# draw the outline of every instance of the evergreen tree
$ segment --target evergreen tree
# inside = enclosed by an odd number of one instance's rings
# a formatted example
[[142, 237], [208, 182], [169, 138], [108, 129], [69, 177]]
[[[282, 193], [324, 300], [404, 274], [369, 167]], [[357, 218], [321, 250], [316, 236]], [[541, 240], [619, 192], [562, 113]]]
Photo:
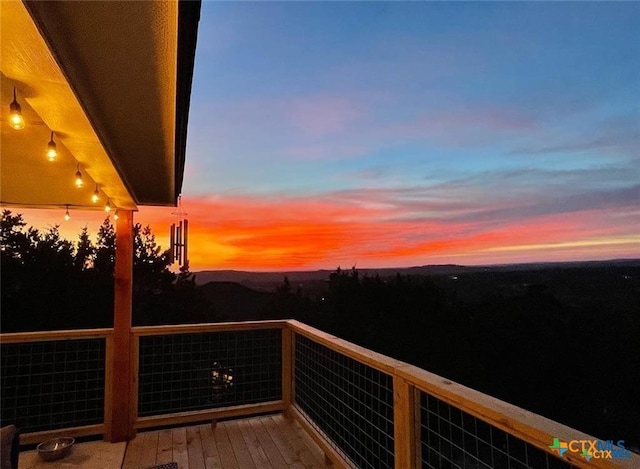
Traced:
[[98, 230], [97, 243], [95, 254], [94, 267], [96, 270], [106, 272], [113, 272], [115, 263], [115, 242], [116, 238], [115, 233], [115, 229], [109, 218], [107, 217]]
[[36, 244], [37, 257], [39, 262], [49, 271], [61, 268], [70, 269], [74, 263], [74, 248], [72, 242], [61, 237], [59, 230], [59, 225], [54, 225], [47, 231], [41, 234]]
[[74, 259], [74, 265], [79, 270], [85, 270], [93, 265], [96, 249], [91, 240], [89, 235], [87, 226], [84, 226], [79, 236], [77, 247]]
[[10, 259], [19, 260], [29, 244], [28, 239], [24, 232], [24, 228], [26, 224], [21, 214], [13, 215], [10, 210], [3, 210], [2, 217], [0, 224], [0, 248], [2, 255], [4, 268], [4, 262]]
[[143, 228], [138, 222], [134, 227], [134, 288], [139, 292], [148, 291], [157, 293], [175, 280], [175, 275], [169, 271], [169, 258], [167, 252], [162, 253], [161, 248], [157, 243], [154, 235], [148, 225]]

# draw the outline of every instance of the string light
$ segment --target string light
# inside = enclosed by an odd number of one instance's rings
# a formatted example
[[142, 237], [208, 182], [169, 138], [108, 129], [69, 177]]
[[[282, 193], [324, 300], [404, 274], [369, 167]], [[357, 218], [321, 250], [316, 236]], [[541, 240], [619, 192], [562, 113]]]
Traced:
[[117, 207], [114, 213], [114, 220], [118, 220], [119, 218], [119, 213]]
[[111, 209], [110, 199], [108, 199], [105, 206], [105, 211], [110, 213]]
[[93, 203], [97, 203], [99, 200], [100, 198], [98, 186], [96, 183], [96, 187], [93, 193], [92, 197], [92, 201]]
[[83, 176], [80, 170], [80, 166], [78, 162], [77, 167], [77, 171], [75, 174], [75, 184], [77, 188], [81, 188], [83, 185]]
[[54, 140], [54, 133], [52, 130], [51, 134], [51, 138], [49, 142], [48, 143], [46, 155], [48, 157], [49, 161], [55, 161], [55, 160], [57, 156], [57, 146]]
[[9, 122], [11, 127], [16, 130], [22, 130], [25, 126], [25, 122], [22, 113], [20, 104], [17, 102], [16, 93], [16, 89], [14, 86], [13, 95], [13, 100], [10, 104], [10, 115]]
[[70, 218], [69, 207], [67, 204], [66, 209], [66, 211], [64, 217], [65, 221], [69, 221], [71, 217]]

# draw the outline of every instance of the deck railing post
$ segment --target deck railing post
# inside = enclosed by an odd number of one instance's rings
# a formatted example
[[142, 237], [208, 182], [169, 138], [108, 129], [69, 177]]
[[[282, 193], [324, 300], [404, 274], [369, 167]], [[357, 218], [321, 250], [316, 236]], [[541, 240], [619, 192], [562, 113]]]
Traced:
[[393, 375], [393, 382], [394, 426], [394, 457], [396, 469], [405, 469], [419, 467], [415, 464], [417, 460], [416, 453], [417, 440], [416, 436], [420, 433], [416, 423], [416, 395], [414, 387], [401, 377]]
[[104, 401], [104, 439], [108, 441], [112, 433], [113, 403], [112, 397], [113, 387], [111, 383], [113, 372], [114, 342], [112, 333], [105, 338], [105, 378]]
[[291, 417], [290, 409], [293, 402], [293, 386], [294, 374], [293, 359], [294, 333], [287, 323], [282, 330], [282, 398], [284, 405], [284, 409], [283, 413], [287, 419]]
[[116, 240], [114, 282], [114, 321], [113, 342], [108, 353], [112, 355], [106, 359], [111, 364], [110, 369], [106, 377], [106, 393], [110, 398], [106, 400], [110, 407], [106, 409], [105, 421], [107, 422], [107, 432], [104, 439], [113, 442], [126, 441], [132, 439], [135, 435], [131, 422], [131, 401], [130, 397], [132, 378], [131, 357], [132, 297], [133, 248], [133, 212], [129, 210], [119, 210], [120, 216], [116, 223]]
[[132, 438], [136, 435], [136, 424], [138, 416], [139, 364], [140, 336], [131, 333], [130, 354], [130, 365], [131, 369], [130, 390], [129, 399], [130, 401], [129, 426]]
[[422, 468], [422, 442], [421, 444], [422, 437], [421, 433], [422, 429], [421, 424], [421, 396], [422, 392], [415, 386], [411, 385], [413, 392], [413, 425], [414, 431], [413, 438], [415, 447], [414, 454], [415, 468]]

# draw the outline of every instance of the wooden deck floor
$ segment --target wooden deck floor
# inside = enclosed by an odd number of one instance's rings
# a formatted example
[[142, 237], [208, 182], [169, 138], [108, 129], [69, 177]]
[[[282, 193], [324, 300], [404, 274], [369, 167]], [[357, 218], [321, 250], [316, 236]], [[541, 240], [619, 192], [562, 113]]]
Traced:
[[310, 469], [325, 468], [324, 454], [311, 438], [297, 423], [288, 420], [279, 414], [275, 415], [219, 422], [213, 430], [210, 424], [138, 433], [137, 437], [128, 443], [122, 469], [143, 469], [156, 465], [172, 462], [177, 462], [179, 469]]

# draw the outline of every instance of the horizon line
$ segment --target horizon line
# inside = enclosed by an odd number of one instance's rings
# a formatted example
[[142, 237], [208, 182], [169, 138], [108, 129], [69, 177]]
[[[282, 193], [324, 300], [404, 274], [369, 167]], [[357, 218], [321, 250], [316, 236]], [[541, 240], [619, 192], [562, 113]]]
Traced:
[[488, 268], [535, 265], [579, 264], [594, 263], [635, 262], [640, 262], [640, 257], [624, 258], [582, 260], [560, 261], [544, 261], [522, 262], [507, 263], [485, 264], [429, 264], [408, 266], [388, 267], [359, 267], [354, 266], [347, 268], [342, 268], [340, 265], [332, 269], [328, 268], [322, 268], [307, 270], [297, 270], [293, 269], [279, 270], [248, 270], [226, 269], [206, 269], [195, 271], [191, 271], [192, 274], [207, 272], [245, 272], [258, 274], [281, 273], [298, 273], [321, 272], [325, 271], [329, 272], [333, 272], [339, 269], [345, 271], [349, 271], [355, 269], [356, 271], [375, 270], [399, 270], [438, 267]]

